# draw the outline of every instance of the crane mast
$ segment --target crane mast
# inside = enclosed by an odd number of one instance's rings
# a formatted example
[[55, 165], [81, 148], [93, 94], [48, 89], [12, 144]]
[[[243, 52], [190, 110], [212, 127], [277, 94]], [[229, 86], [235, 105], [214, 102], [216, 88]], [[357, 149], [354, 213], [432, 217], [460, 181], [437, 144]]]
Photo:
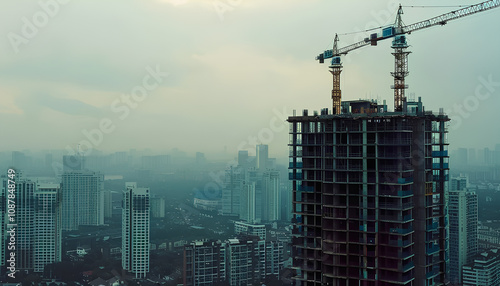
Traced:
[[403, 10], [400, 4], [394, 25], [382, 29], [382, 33], [377, 33], [371, 34], [369, 38], [341, 48], [338, 47], [338, 34], [335, 37], [333, 49], [324, 51], [315, 58], [321, 63], [326, 59], [333, 58], [329, 67], [333, 77], [333, 87], [332, 91], [333, 109], [334, 114], [341, 114], [341, 100], [340, 75], [342, 70], [341, 55], [345, 55], [349, 52], [368, 45], [376, 46], [378, 41], [393, 38], [392, 46], [395, 59], [394, 72], [390, 72], [394, 79], [394, 84], [392, 87], [394, 90], [394, 110], [400, 112], [405, 111], [406, 100], [405, 91], [409, 86], [405, 83], [405, 78], [409, 75], [408, 66], [408, 56], [411, 52], [407, 50], [408, 46], [406, 35], [416, 31], [438, 25], [445, 25], [449, 21], [464, 17], [495, 8], [500, 7], [500, 0], [486, 1], [460, 9], [432, 18], [409, 25], [404, 25], [402, 18]]
[[[340, 75], [342, 70], [342, 66], [339, 55], [338, 57], [333, 57], [330, 67], [331, 69], [330, 71], [333, 77], [332, 102], [333, 100], [333, 114], [341, 114], [341, 98], [340, 79]], [[338, 54], [337, 46], [338, 44], [338, 34], [335, 37], [333, 50], [335, 54]]]
[[[391, 74], [394, 78], [394, 84], [392, 87], [394, 90], [394, 111], [399, 112], [403, 111], [406, 103], [405, 89], [409, 88], [405, 83], [405, 77], [409, 75], [408, 66], [408, 56], [411, 52], [407, 50], [408, 46], [405, 35], [396, 35], [393, 41], [391, 46], [394, 50], [393, 54], [395, 58], [395, 70]], [[397, 16], [396, 21], [394, 26], [396, 31], [402, 31], [403, 27], [403, 24], [401, 16], [404, 13], [400, 4]]]

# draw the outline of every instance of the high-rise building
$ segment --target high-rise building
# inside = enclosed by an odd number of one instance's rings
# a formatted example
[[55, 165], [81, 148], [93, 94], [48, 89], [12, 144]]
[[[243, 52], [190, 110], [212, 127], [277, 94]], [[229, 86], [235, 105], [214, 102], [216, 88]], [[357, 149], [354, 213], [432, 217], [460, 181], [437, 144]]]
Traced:
[[103, 190], [103, 212], [104, 218], [111, 218], [112, 216], [113, 209], [112, 192], [111, 190]]
[[281, 219], [281, 206], [282, 202], [281, 200], [280, 179], [280, 175], [278, 171], [269, 169], [263, 173], [262, 192], [262, 221], [277, 221]]
[[7, 181], [2, 179], [2, 188], [0, 194], [0, 218], [1, 216], [0, 223], [0, 265], [2, 268], [5, 264], [5, 256], [6, 248], [5, 246], [6, 238], [7, 225], [6, 220], [9, 218], [6, 218], [6, 213], [8, 209], [7, 206], [6, 196], [8, 193]]
[[243, 182], [242, 187], [240, 198], [240, 219], [241, 219], [247, 222], [252, 223], [260, 222], [260, 219], [258, 219], [256, 211], [256, 182]]
[[151, 170], [157, 173], [165, 172], [167, 170], [169, 165], [171, 161], [171, 159], [169, 155], [155, 155], [153, 156], [144, 156], [141, 158], [142, 162], [142, 168]]
[[122, 268], [135, 274], [135, 278], [145, 278], [149, 270], [150, 225], [150, 197], [149, 188], [138, 188], [136, 183], [126, 183], [126, 189], [123, 196], [122, 217]]
[[500, 166], [500, 144], [496, 144], [495, 146], [494, 155], [494, 162], [496, 166]]
[[79, 225], [100, 225], [104, 224], [104, 209], [103, 186], [104, 177], [101, 173], [85, 170], [64, 172], [62, 176], [62, 184], [63, 214], [63, 230], [77, 230]]
[[449, 190], [451, 191], [455, 191], [464, 190], [467, 188], [467, 177], [461, 176], [459, 177], [452, 178], [451, 177]]
[[292, 206], [293, 208], [292, 200], [293, 202], [292, 182], [288, 180], [284, 180], [286, 181], [282, 182], [280, 187], [281, 189], [281, 220], [287, 222], [291, 222], [292, 216]]
[[290, 127], [290, 160], [289, 177], [293, 185], [294, 227], [292, 231], [292, 252], [296, 274], [293, 278], [296, 285], [439, 285], [446, 283], [448, 257], [447, 216], [446, 202], [449, 167], [446, 115], [424, 112], [421, 101], [412, 104], [411, 112], [388, 112], [372, 101], [342, 102], [342, 114], [332, 115], [326, 110], [312, 116], [305, 110], [303, 115], [289, 117]]
[[483, 149], [484, 155], [483, 154], [484, 159], [484, 163], [486, 166], [490, 166], [494, 164], [494, 152], [488, 148], [487, 147]]
[[245, 168], [249, 167], [249, 157], [248, 150], [241, 150], [239, 151], [238, 152], [238, 166]]
[[478, 228], [478, 249], [479, 251], [483, 251], [492, 248], [500, 248], [500, 230], [494, 229], [493, 228], [482, 225], [481, 224]]
[[[42, 184], [38, 185], [34, 181], [24, 177], [18, 172], [15, 179], [15, 212], [14, 221], [7, 221], [7, 217], [5, 212], [6, 208], [2, 208], [3, 211], [1, 215], [5, 220], [2, 224], [2, 237], [5, 238], [6, 233], [5, 225], [15, 223], [15, 228], [16, 242], [15, 246], [16, 262], [16, 269], [23, 271], [43, 272], [46, 265], [61, 261], [61, 196], [59, 184]], [[2, 190], [2, 198], [7, 198], [8, 180], [4, 178]], [[5, 249], [2, 249], [3, 258], [5, 258]], [[2, 239], [2, 243], [6, 240]]]
[[251, 224], [244, 222], [236, 221], [234, 222], [235, 230], [235, 234], [238, 235], [242, 234], [247, 235], [254, 236], [258, 237], [263, 240], [266, 240], [266, 229], [265, 225], [261, 225]]
[[453, 165], [459, 167], [463, 168], [467, 166], [468, 164], [468, 149], [464, 148], [458, 148], [455, 153], [455, 157], [453, 157], [453, 162], [452, 160]]
[[[265, 241], [265, 276], [275, 275], [275, 277], [280, 277], [280, 272], [284, 267], [284, 245], [282, 241]], [[261, 256], [262, 258], [262, 253]]]
[[268, 222], [277, 221], [282, 219], [282, 190], [279, 170], [274, 169], [275, 159], [268, 157], [268, 145], [256, 145], [256, 158], [255, 163], [249, 160], [248, 151], [238, 151], [238, 166], [226, 170], [222, 192], [222, 198], [221, 202], [222, 208], [221, 213], [224, 215], [235, 216], [239, 216], [239, 218], [251, 223], [264, 221]]
[[242, 237], [238, 239], [229, 239], [225, 241], [198, 241], [185, 245], [184, 250], [184, 262], [183, 273], [184, 285], [188, 286], [211, 285], [229, 285], [233, 286], [244, 285], [260, 285], [268, 276], [273, 275], [279, 277], [280, 272], [283, 268], [284, 257], [283, 242], [277, 241], [267, 241], [254, 237]]
[[468, 151], [468, 163], [471, 165], [477, 165], [478, 163], [478, 159], [476, 153], [476, 149], [474, 148], [469, 148]]
[[151, 198], [151, 214], [153, 218], [164, 218], [165, 216], [165, 200], [164, 198], [156, 197], [155, 198]]
[[500, 286], [500, 254], [497, 249], [491, 249], [491, 250], [483, 252], [477, 255], [472, 262], [468, 264], [463, 266], [462, 274], [463, 280], [463, 286]]
[[24, 153], [19, 151], [13, 151], [12, 154], [11, 166], [12, 166], [19, 170], [24, 170], [29, 167], [31, 167], [29, 163], [31, 158]]
[[85, 168], [85, 157], [79, 154], [74, 154], [76, 155], [63, 155], [63, 172], [77, 171], [84, 170]]
[[205, 164], [206, 162], [205, 154], [200, 152], [196, 152], [195, 158], [196, 164]]
[[[449, 263], [450, 269], [449, 280], [453, 283], [457, 284], [462, 283], [461, 275], [463, 266], [468, 263], [472, 262], [478, 251], [478, 212], [477, 197], [476, 193], [465, 189], [465, 180], [457, 179], [453, 178], [449, 194], [448, 213], [449, 211], [449, 250], [450, 256]], [[462, 182], [462, 184], [457, 184], [457, 182]], [[455, 189], [458, 185], [459, 189]]]
[[[263, 182], [263, 172], [259, 171], [260, 170], [255, 168], [251, 168], [246, 171], [245, 176], [245, 180], [243, 183], [243, 193], [246, 192], [245, 186], [251, 186], [252, 192], [255, 194], [251, 203], [245, 210], [254, 214], [251, 220], [242, 217], [243, 213], [244, 212], [240, 213], [240, 219], [244, 219], [251, 223], [260, 223], [265, 218], [263, 217], [264, 211], [263, 212], [264, 204], [264, 196], [265, 192]], [[240, 208], [243, 211], [242, 207], [244, 203], [243, 198], [243, 194], [242, 192], [241, 199]], [[253, 209], [248, 209], [251, 207]]]
[[268, 153], [268, 145], [261, 144], [256, 146], [256, 168], [261, 171], [262, 171], [266, 170], [268, 163], [269, 158]]
[[35, 272], [43, 272], [46, 265], [61, 261], [62, 250], [62, 209], [61, 205], [62, 201], [61, 195], [60, 184], [38, 184], [34, 194], [34, 203], [35, 215], [33, 223], [36, 234], [34, 241], [34, 263], [33, 267]]
[[225, 243], [221, 243], [220, 241], [196, 241], [189, 244], [184, 247], [183, 285], [190, 286], [209, 286], [218, 284], [226, 280], [227, 271], [226, 266]]
[[17, 226], [16, 237], [16, 249], [17, 269], [22, 270], [32, 270], [34, 267], [33, 261], [34, 253], [34, 242], [36, 234], [36, 230], [33, 223], [35, 219], [35, 213], [34, 196], [36, 188], [36, 182], [33, 181], [26, 178], [22, 178], [22, 175], [18, 175], [16, 179], [16, 210], [15, 217]]
[[240, 212], [240, 197], [242, 190], [242, 184], [245, 178], [245, 170], [239, 167], [232, 167], [228, 170], [226, 170], [225, 174], [224, 183], [222, 191], [222, 214], [230, 216], [239, 216]]

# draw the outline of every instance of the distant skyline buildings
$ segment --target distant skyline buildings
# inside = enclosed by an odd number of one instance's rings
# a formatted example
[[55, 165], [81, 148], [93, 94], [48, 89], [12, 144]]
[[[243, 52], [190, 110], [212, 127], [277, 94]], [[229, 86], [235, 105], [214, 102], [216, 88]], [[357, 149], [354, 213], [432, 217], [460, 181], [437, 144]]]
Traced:
[[[223, 215], [236, 216], [245, 221], [251, 223], [271, 222], [290, 219], [292, 217], [283, 212], [287, 209], [292, 211], [283, 204], [289, 202], [287, 192], [289, 192], [288, 184], [282, 184], [281, 174], [276, 167], [276, 159], [268, 157], [269, 152], [268, 145], [256, 145], [256, 156], [249, 156], [248, 151], [246, 150], [238, 152], [237, 166], [231, 166], [225, 173], [222, 191], [222, 207], [221, 212]], [[282, 202], [282, 198], [288, 199]]]
[[152, 197], [150, 199], [151, 217], [154, 218], [165, 218], [165, 213], [166, 209], [165, 208], [165, 202], [166, 204], [165, 198], [159, 197]]
[[[173, 170], [172, 167], [181, 165], [185, 166], [194, 164], [201, 168], [206, 167], [205, 163], [213, 163], [222, 160], [229, 161], [234, 158], [230, 153], [224, 152], [187, 152], [174, 148], [174, 149], [161, 151], [157, 150], [144, 149], [140, 150], [134, 149], [130, 149], [125, 151], [105, 152], [98, 150], [93, 150], [89, 155], [84, 152], [76, 153], [70, 153], [66, 150], [17, 150], [0, 152], [0, 169], [6, 169], [12, 167], [17, 169], [24, 170], [27, 174], [37, 176], [60, 176], [65, 171], [87, 169], [113, 174], [124, 171], [128, 168], [149, 169], [158, 172], [169, 172]], [[271, 158], [270, 163], [274, 165], [278, 162], [282, 164], [286, 161], [286, 154], [281, 154], [276, 160]], [[249, 164], [255, 166], [256, 155], [252, 152], [253, 156], [247, 156]], [[246, 152], [248, 155], [248, 150], [241, 150], [237, 152]]]
[[490, 147], [480, 148], [458, 148], [450, 151], [452, 158], [452, 162], [455, 168], [463, 169], [469, 166], [500, 166], [500, 143], [491, 148]]
[[84, 170], [86, 166], [85, 163], [85, 156], [84, 156], [80, 154], [76, 154], [72, 155], [63, 155], [63, 172], [77, 171]]

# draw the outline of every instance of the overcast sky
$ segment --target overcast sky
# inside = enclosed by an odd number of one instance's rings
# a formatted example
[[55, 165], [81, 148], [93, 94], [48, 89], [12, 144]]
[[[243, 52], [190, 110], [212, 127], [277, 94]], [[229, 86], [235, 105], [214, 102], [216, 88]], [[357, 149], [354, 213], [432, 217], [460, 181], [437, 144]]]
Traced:
[[[63, 149], [93, 139], [92, 148], [107, 151], [150, 148], [157, 150], [167, 150], [177, 147], [187, 151], [220, 152], [226, 147], [229, 154], [257, 143], [270, 144], [270, 155], [287, 156], [288, 128], [284, 121], [294, 110], [331, 108], [332, 81], [327, 64], [320, 65], [314, 59], [319, 53], [331, 47], [335, 33], [346, 33], [393, 23], [399, 1], [265, 0], [153, 0], [59, 1], [54, 0], [24, 1], [17, 0], [0, 2], [0, 36], [0, 115], [2, 136], [0, 151], [31, 149]], [[500, 8], [450, 22], [445, 26], [418, 31], [407, 37], [410, 45], [408, 92], [422, 97], [427, 110], [437, 111], [442, 106], [456, 120], [450, 133], [451, 147], [491, 147], [500, 142], [498, 123], [500, 119], [500, 40], [498, 36]], [[391, 109], [393, 105], [392, 76], [394, 62], [389, 40], [374, 47], [368, 46], [345, 57], [341, 86], [343, 99], [373, 98], [386, 99]], [[457, 8], [416, 8], [407, 7], [403, 19], [407, 25]], [[341, 35], [341, 46], [353, 43], [367, 34]], [[435, 5], [435, 1], [406, 1], [402, 5]], [[477, 2], [447, 1], [439, 1], [439, 5], [472, 4]]]

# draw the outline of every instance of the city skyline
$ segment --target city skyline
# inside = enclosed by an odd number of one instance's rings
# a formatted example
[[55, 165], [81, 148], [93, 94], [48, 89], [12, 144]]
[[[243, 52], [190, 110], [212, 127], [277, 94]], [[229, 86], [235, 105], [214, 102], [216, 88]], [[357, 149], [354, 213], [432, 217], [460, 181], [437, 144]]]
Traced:
[[[277, 157], [286, 156], [286, 117], [305, 108], [316, 110], [330, 106], [331, 79], [326, 65], [320, 65], [313, 59], [317, 54], [331, 47], [335, 33], [339, 33], [341, 47], [355, 42], [369, 33], [341, 35], [393, 23], [399, 1], [382, 1], [334, 3], [326, 1], [304, 2], [296, 1], [238, 1], [178, 0], [93, 3], [56, 0], [48, 0], [39, 2], [0, 3], [6, 24], [0, 31], [5, 36], [0, 45], [0, 51], [3, 55], [0, 81], [4, 102], [0, 112], [0, 119], [16, 123], [4, 126], [2, 130], [17, 139], [3, 141], [0, 150], [47, 149], [73, 149], [84, 140], [90, 142], [92, 148], [107, 151], [133, 148], [170, 149], [180, 145], [188, 151], [219, 152], [226, 148], [230, 154], [262, 142], [271, 146]], [[450, 142], [461, 142], [456, 147], [478, 147], [475, 138], [482, 137], [482, 145], [491, 147], [500, 141], [498, 133], [481, 136], [479, 125], [498, 117], [495, 107], [500, 103], [497, 96], [500, 79], [496, 68], [498, 40], [489, 38], [488, 30], [498, 24], [497, 11], [491, 11], [424, 32], [416, 32], [408, 37], [411, 53], [409, 57], [408, 95], [421, 96], [430, 110], [444, 109], [456, 124], [450, 130]], [[343, 99], [376, 98], [387, 101], [392, 109], [391, 72], [393, 67], [390, 43], [381, 42], [378, 47], [369, 47], [351, 53], [345, 58], [341, 84]], [[404, 22], [409, 24], [456, 9], [452, 7], [426, 9], [405, 7]], [[466, 62], [468, 69], [456, 68], [461, 60]], [[338, 10], [344, 11], [340, 17], [331, 16]], [[35, 144], [25, 134], [39, 138]], [[443, 1], [443, 6], [456, 4], [451, 1]], [[407, 0], [400, 2], [405, 6], [414, 4]], [[149, 95], [142, 97], [139, 93], [145, 90]], [[489, 44], [476, 45], [487, 39]], [[126, 97], [136, 91], [137, 97]], [[463, 41], [463, 34], [468, 35], [468, 41]]]
[[118, 1], [22, 0], [0, 3], [2, 20], [0, 47], [0, 118], [4, 140], [0, 141], [1, 202], [0, 280], [24, 284], [99, 285], [219, 285], [267, 284], [282, 285], [473, 285], [475, 280], [489, 278], [488, 286], [500, 284], [500, 133], [484, 127], [500, 119], [496, 106], [500, 105], [499, 40], [493, 36], [500, 19], [500, 0], [462, 4], [451, 0], [433, 1], [387, 0], [364, 1], [234, 0], [144, 0]]

